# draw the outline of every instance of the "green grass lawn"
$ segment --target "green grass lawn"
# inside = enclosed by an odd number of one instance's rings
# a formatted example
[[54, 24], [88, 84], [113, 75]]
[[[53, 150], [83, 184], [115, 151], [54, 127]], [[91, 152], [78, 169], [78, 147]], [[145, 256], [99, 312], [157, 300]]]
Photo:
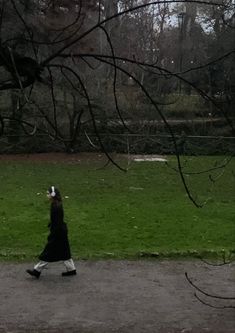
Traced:
[[[220, 169], [204, 174], [190, 174], [185, 177], [192, 192], [199, 202], [208, 201], [203, 208], [196, 208], [188, 198], [183, 187], [178, 174], [174, 170], [159, 162], [132, 162], [127, 173], [122, 172], [112, 165], [100, 170], [96, 170], [101, 164], [83, 162], [82, 164], [15, 162], [0, 161], [0, 182], [1, 186], [0, 201], [0, 260], [30, 260], [36, 257], [44, 247], [48, 233], [47, 226], [49, 219], [49, 203], [46, 197], [46, 190], [51, 184], [60, 187], [64, 199], [65, 219], [69, 228], [69, 236], [74, 259], [101, 258], [134, 258], [156, 254], [163, 256], [182, 256], [213, 253], [217, 254], [234, 252], [235, 246], [235, 210], [234, 161], [230, 162], [225, 169]], [[185, 171], [190, 172], [200, 171], [210, 168], [223, 161], [223, 157], [194, 157], [187, 159], [187, 163], [183, 166]], [[170, 165], [175, 166], [175, 157], [170, 157]], [[216, 181], [209, 180], [209, 174]], [[123, 166], [125, 161], [120, 161]]]

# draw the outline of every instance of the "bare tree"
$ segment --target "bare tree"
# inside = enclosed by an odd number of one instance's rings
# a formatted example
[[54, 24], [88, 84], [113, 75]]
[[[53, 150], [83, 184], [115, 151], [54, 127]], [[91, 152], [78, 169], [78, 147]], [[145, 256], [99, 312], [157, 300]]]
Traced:
[[[0, 83], [0, 90], [5, 91], [15, 89], [21, 93], [20, 111], [27, 107], [33, 109], [32, 116], [27, 112], [18, 120], [13, 112], [12, 116], [1, 114], [1, 133], [10, 120], [18, 122], [25, 132], [33, 135], [38, 131], [49, 134], [54, 140], [62, 141], [68, 151], [72, 150], [80, 129], [82, 119], [92, 124], [100, 148], [113, 163], [122, 169], [112, 158], [108, 152], [100, 134], [99, 106], [97, 102], [103, 83], [107, 84], [107, 74], [113, 98], [114, 111], [126, 130], [131, 131], [120, 106], [119, 92], [121, 84], [131, 81], [151, 107], [156, 116], [161, 120], [171, 138], [173, 150], [177, 158], [177, 168], [188, 196], [199, 208], [202, 204], [194, 198], [187, 184], [180, 155], [179, 142], [170, 123], [165, 114], [158, 96], [154, 96], [154, 81], [159, 82], [159, 78], [176, 81], [193, 91], [216, 109], [218, 114], [224, 117], [233, 134], [234, 126], [229, 113], [218, 103], [216, 97], [194, 81], [190, 80], [189, 74], [209, 68], [234, 55], [234, 49], [227, 49], [217, 58], [208, 59], [196, 66], [192, 63], [186, 66], [182, 60], [180, 66], [171, 69], [167, 61], [164, 63], [162, 55], [153, 60], [153, 52], [159, 48], [161, 54], [164, 50], [164, 27], [170, 6], [185, 3], [186, 10], [181, 23], [182, 35], [185, 40], [184, 51], [192, 45], [189, 38], [193, 33], [195, 25], [197, 4], [206, 8], [214, 8], [223, 13], [229, 13], [230, 3], [211, 1], [129, 1], [98, 2], [77, 0], [71, 1], [36, 1], [30, 0], [23, 3], [12, 0], [8, 2], [1, 0], [1, 28], [0, 65], [4, 78]], [[59, 107], [62, 89], [69, 100], [73, 102], [73, 111], [69, 110], [65, 112]], [[68, 116], [68, 130], [64, 133], [64, 125], [60, 120], [61, 114]], [[42, 118], [40, 126], [33, 121], [36, 111]], [[223, 21], [230, 27], [231, 15], [223, 15]], [[114, 32], [118, 26], [122, 39]], [[158, 14], [159, 20], [154, 21], [155, 9]], [[151, 89], [148, 84], [148, 78], [152, 78]], [[13, 19], [19, 29], [13, 29]], [[14, 36], [10, 37], [11, 28], [14, 32]], [[177, 30], [175, 25], [169, 32]], [[67, 102], [63, 98], [64, 107]], [[42, 99], [41, 94], [46, 95]], [[177, 37], [176, 46], [179, 41]]]

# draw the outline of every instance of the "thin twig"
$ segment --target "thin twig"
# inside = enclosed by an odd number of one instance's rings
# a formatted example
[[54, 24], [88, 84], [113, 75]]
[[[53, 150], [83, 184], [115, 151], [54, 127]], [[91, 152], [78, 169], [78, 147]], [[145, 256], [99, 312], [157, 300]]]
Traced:
[[[175, 136], [173, 131], [169, 123], [162, 112], [159, 108], [157, 104], [150, 95], [149, 93], [139, 80], [137, 79], [131, 74], [120, 66], [116, 65], [117, 68], [129, 77], [131, 77], [142, 90], [147, 98], [148, 98], [160, 116], [164, 123], [168, 131], [171, 136], [173, 142], [175, 154], [177, 159], [177, 163], [179, 171], [180, 176], [185, 189], [187, 194], [189, 198], [194, 204], [197, 208], [201, 208], [202, 204], [197, 203], [196, 201], [191, 194], [185, 179], [182, 169], [181, 161]], [[97, 60], [102, 61], [113, 66], [113, 63], [101, 58], [97, 57], [96, 56]]]
[[116, 90], [117, 74], [117, 68], [116, 63], [114, 50], [111, 39], [106, 30], [103, 26], [100, 26], [100, 29], [105, 33], [109, 46], [111, 50], [114, 68], [114, 72], [113, 87], [113, 92], [115, 103], [116, 110], [124, 128], [128, 130], [129, 132], [133, 132], [131, 130], [126, 124], [122, 116], [121, 112], [119, 108], [119, 104], [118, 103]]
[[105, 148], [105, 147], [102, 141], [97, 128], [96, 122], [91, 104], [89, 95], [85, 86], [83, 82], [78, 73], [77, 74], [74, 70], [67, 66], [63, 65], [51, 64], [50, 67], [64, 68], [65, 69], [69, 71], [76, 77], [82, 88], [87, 100], [89, 112], [91, 116], [92, 121], [94, 130], [99, 141], [100, 146], [103, 152], [113, 164], [121, 170], [124, 171], [126, 171], [126, 169], [122, 168], [120, 165], [115, 162]]
[[56, 101], [54, 91], [54, 85], [52, 73], [49, 67], [47, 67], [49, 73], [51, 85], [50, 86], [51, 90], [51, 94], [53, 106], [54, 119], [55, 125], [55, 138], [57, 137], [58, 127], [57, 120], [57, 116]]
[[207, 302], [206, 302], [199, 297], [195, 292], [194, 295], [198, 301], [199, 301], [203, 304], [210, 307], [218, 309], [235, 309], [235, 306], [229, 305], [223, 306], [213, 305]]
[[195, 3], [202, 4], [210, 6], [217, 6], [224, 7], [224, 5], [220, 3], [212, 3], [207, 1], [185, 0], [187, 1], [169, 0], [164, 0], [160, 1], [155, 1], [130, 8], [128, 9], [115, 14], [99, 22], [86, 31], [76, 38], [64, 46], [44, 60], [40, 65], [44, 66], [60, 55], [63, 51], [67, 49], [71, 46], [75, 44], [98, 28], [99, 26], [104, 24], [123, 15], [136, 11], [142, 8], [150, 6], [155, 4], [178, 3], [186, 2], [191, 3]]
[[211, 294], [203, 290], [193, 283], [191, 279], [188, 276], [187, 272], [185, 272], [185, 275], [187, 280], [196, 290], [205, 295], [212, 298], [224, 300], [235, 300], [235, 297], [227, 297], [216, 295]]

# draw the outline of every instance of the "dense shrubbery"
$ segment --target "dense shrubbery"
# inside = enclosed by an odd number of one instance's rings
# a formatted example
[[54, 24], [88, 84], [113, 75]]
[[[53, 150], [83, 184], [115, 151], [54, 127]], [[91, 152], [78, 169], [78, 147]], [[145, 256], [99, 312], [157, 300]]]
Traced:
[[[131, 92], [134, 97], [132, 106], [119, 90], [118, 97], [121, 112], [129, 131], [122, 124], [112, 103], [112, 95], [102, 96], [92, 101], [97, 128], [108, 151], [140, 153], [159, 153], [168, 154], [174, 152], [172, 140], [166, 127], [160, 116], [150, 103], [142, 96], [138, 90], [132, 88]], [[233, 139], [208, 139], [207, 136], [224, 137], [232, 136], [231, 130], [225, 119], [212, 114], [210, 106], [205, 104], [205, 100], [198, 95], [185, 95], [169, 94], [158, 98], [154, 97], [160, 109], [178, 140], [183, 135], [187, 135], [188, 148], [183, 149], [184, 153], [191, 154], [219, 154], [233, 151]], [[22, 127], [20, 123], [12, 121], [6, 124], [3, 135], [0, 140], [0, 153], [8, 152], [13, 153], [25, 152], [23, 153], [57, 151], [95, 151], [99, 145], [91, 121], [87, 121], [86, 117], [82, 119], [78, 136], [74, 142], [70, 142], [71, 138], [70, 127], [71, 115], [75, 106], [70, 102], [65, 103], [62, 93], [56, 95], [58, 99], [57, 106], [58, 110], [57, 119], [60, 125], [59, 130], [63, 137], [55, 137], [45, 133], [45, 122], [37, 109], [25, 110], [24, 114], [35, 114], [34, 122], [37, 126], [35, 135], [30, 136], [24, 131], [32, 132], [32, 128], [26, 126]], [[84, 106], [75, 105], [80, 111]], [[200, 136], [204, 138], [188, 138], [193, 136]], [[103, 103], [104, 98], [110, 103]], [[178, 150], [182, 150], [181, 143]], [[45, 113], [48, 110], [44, 105]], [[91, 140], [87, 139], [87, 133]], [[5, 106], [1, 105], [3, 111]]]

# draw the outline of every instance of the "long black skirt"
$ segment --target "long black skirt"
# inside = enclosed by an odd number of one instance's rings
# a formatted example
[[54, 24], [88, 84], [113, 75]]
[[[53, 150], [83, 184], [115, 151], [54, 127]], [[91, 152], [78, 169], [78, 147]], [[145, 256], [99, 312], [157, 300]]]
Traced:
[[51, 230], [47, 240], [47, 243], [44, 249], [41, 254], [40, 253], [39, 259], [47, 262], [64, 261], [70, 259], [71, 257], [70, 245], [69, 244], [67, 228], [65, 225], [63, 228], [60, 228], [56, 230]]

